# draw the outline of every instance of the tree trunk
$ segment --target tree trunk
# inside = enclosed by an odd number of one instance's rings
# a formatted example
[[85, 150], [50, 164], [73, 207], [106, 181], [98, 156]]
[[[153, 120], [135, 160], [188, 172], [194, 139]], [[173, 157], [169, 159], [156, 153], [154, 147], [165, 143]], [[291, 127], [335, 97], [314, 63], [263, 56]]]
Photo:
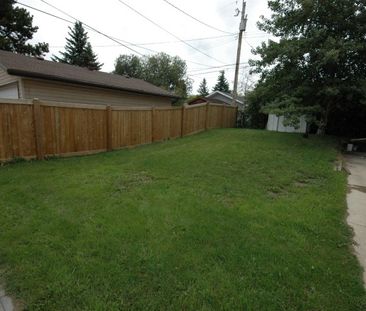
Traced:
[[317, 132], [317, 135], [324, 136], [325, 134], [328, 123], [329, 116], [331, 105], [331, 100], [328, 100], [326, 106], [326, 108], [323, 114], [322, 114], [320, 123], [319, 128]]

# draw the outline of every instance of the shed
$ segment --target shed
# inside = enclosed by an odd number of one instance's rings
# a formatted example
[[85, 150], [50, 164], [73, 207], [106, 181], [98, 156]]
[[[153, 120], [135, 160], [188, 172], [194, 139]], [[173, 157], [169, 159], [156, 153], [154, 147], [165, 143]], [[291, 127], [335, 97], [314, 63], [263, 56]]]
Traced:
[[285, 126], [284, 123], [284, 116], [278, 116], [274, 114], [269, 114], [268, 119], [267, 126], [267, 130], [272, 131], [282, 132], [293, 133], [306, 133], [307, 125], [307, 123], [304, 115], [300, 119], [300, 120], [298, 128], [297, 128], [290, 126]]
[[0, 98], [27, 99], [37, 98], [42, 100], [72, 103], [113, 105], [130, 106], [171, 106], [172, 102], [178, 99], [179, 97], [161, 88], [142, 80], [114, 74], [97, 71], [92, 71], [86, 68], [59, 63], [22, 55], [0, 50]]

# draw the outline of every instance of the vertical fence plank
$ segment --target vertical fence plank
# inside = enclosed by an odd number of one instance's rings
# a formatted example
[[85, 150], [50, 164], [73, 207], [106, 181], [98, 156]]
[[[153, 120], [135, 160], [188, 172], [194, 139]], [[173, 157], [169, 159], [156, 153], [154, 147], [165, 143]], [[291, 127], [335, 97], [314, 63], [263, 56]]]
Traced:
[[207, 103], [206, 106], [205, 121], [205, 130], [207, 130], [209, 125], [208, 126], [209, 120], [209, 103]]
[[40, 160], [44, 159], [44, 152], [43, 135], [42, 131], [43, 127], [43, 118], [41, 108], [41, 104], [38, 99], [34, 99], [33, 102], [33, 117], [35, 134], [34, 136], [35, 140], [36, 152], [37, 159]]
[[182, 108], [182, 112], [181, 127], [181, 137], [184, 137], [185, 133], [185, 104], [183, 104]]
[[155, 140], [156, 135], [155, 134], [155, 126], [156, 122], [155, 119], [156, 115], [155, 111], [155, 107], [154, 105], [151, 111], [151, 141], [154, 142]]
[[106, 146], [107, 151], [112, 151], [113, 147], [113, 143], [112, 145], [113, 139], [112, 135], [113, 133], [112, 114], [112, 109], [110, 105], [109, 104], [106, 108], [106, 129], [107, 139], [106, 138], [107, 145], [106, 143], [107, 147]]

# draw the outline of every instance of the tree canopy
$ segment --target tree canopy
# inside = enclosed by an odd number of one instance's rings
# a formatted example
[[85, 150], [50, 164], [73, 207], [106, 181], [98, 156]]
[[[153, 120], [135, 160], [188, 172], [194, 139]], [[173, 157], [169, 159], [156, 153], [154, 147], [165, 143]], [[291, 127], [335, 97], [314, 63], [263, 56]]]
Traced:
[[33, 35], [38, 31], [38, 27], [32, 25], [33, 23], [33, 17], [25, 8], [14, 7], [15, 1], [13, 0], [2, 0], [0, 8], [0, 49], [27, 55], [38, 56], [48, 52], [49, 48], [47, 43], [42, 43], [32, 44], [26, 42], [33, 39]]
[[214, 86], [213, 91], [220, 91], [226, 93], [230, 93], [230, 88], [229, 83], [226, 78], [225, 75], [225, 71], [220, 71], [216, 85]]
[[76, 22], [73, 28], [69, 27], [69, 38], [66, 38], [65, 52], [60, 52], [61, 57], [53, 56], [52, 59], [54, 61], [60, 62], [87, 68], [91, 70], [100, 70], [103, 64], [99, 63], [97, 59], [97, 55], [93, 52], [91, 44], [88, 41], [88, 35], [83, 26], [81, 22]]
[[258, 24], [260, 29], [274, 35], [278, 39], [274, 41], [270, 40], [256, 49], [255, 54], [260, 56], [260, 60], [251, 61], [255, 72], [260, 74], [260, 79], [255, 91], [259, 101], [265, 103], [266, 111], [280, 115], [284, 115], [288, 124], [296, 125], [300, 116], [306, 114], [308, 121], [316, 121], [319, 126], [320, 132], [324, 132], [329, 124], [329, 118], [336, 111], [341, 112], [351, 105], [362, 110], [362, 104], [365, 100], [366, 56], [366, 8], [364, 0], [337, 0], [323, 1], [301, 0], [273, 0], [267, 2], [272, 12], [271, 18], [264, 18]]
[[121, 55], [116, 59], [114, 74], [127, 75], [134, 78], [138, 78], [147, 81], [174, 93], [181, 97], [186, 98], [191, 88], [191, 82], [187, 76], [187, 67], [185, 61], [177, 56], [171, 56], [165, 53], [161, 53], [154, 55], [141, 57], [133, 55]]
[[207, 82], [205, 78], [203, 78], [202, 82], [201, 82], [197, 91], [200, 96], [205, 96], [209, 95], [209, 90], [207, 84]]

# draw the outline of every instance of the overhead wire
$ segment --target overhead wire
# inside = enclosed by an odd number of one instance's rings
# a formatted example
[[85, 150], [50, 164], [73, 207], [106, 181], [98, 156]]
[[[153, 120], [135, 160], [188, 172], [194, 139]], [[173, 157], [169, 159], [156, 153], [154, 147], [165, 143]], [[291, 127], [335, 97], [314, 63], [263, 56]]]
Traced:
[[133, 11], [140, 16], [147, 20], [154, 25], [165, 32], [169, 34], [175, 38], [191, 48], [191, 49], [195, 50], [205, 56], [216, 61], [217, 62], [224, 64], [222, 61], [204, 52], [187, 42], [182, 39], [170, 31], [166, 29], [151, 19], [140, 12], [136, 9], [131, 6], [122, 0], [116, 0], [128, 8]]
[[[141, 56], [143, 56], [143, 54], [131, 48], [117, 40], [114, 39], [110, 36], [100, 31], [99, 30], [84, 23], [83, 22], [84, 25], [103, 36], [111, 40], [128, 49]], [[32, 9], [43, 13], [59, 19], [70, 23], [71, 22], [63, 18], [57, 16], [51, 13], [41, 10], [25, 4], [21, 2], [17, 1], [15, 2], [21, 5]], [[81, 22], [81, 21], [69, 15], [64, 13], [66, 15], [67, 15], [77, 21]], [[46, 3], [45, 1], [41, 0], [42, 1]]]
[[[155, 50], [139, 45], [141, 44], [136, 44], [128, 41], [112, 37], [113, 36], [109, 36], [107, 37], [117, 43], [116, 47], [119, 46], [132, 45], [139, 48], [155, 53], [159, 53], [160, 52]], [[72, 21], [51, 13], [31, 6], [22, 3], [18, 1], [17, 3], [21, 5], [31, 9], [50, 16], [54, 18], [58, 19], [71, 24], [75, 23]], [[204, 67], [211, 67], [211, 65], [204, 64], [196, 62], [190, 60], [186, 60], [186, 62], [188, 62]], [[55, 9], [68, 16], [78, 21], [79, 20], [73, 17], [69, 14], [53, 6]], [[101, 32], [95, 30], [95, 28], [88, 26], [90, 25], [84, 24], [85, 27], [90, 30], [99, 33]], [[145, 55], [130, 48], [128, 48], [141, 56], [145, 56]], [[49, 46], [52, 48], [61, 48], [64, 46]], [[120, 43], [119, 41], [121, 41], [125, 43], [125, 44]], [[46, 2], [44, 1], [47, 4]]]
[[199, 23], [203, 25], [216, 31], [228, 34], [234, 34], [231, 32], [225, 31], [213, 26], [208, 24], [197, 18], [188, 13], [182, 9], [178, 7], [169, 1], [167, 0], [161, 0], [163, 1], [177, 10], [187, 16]]

